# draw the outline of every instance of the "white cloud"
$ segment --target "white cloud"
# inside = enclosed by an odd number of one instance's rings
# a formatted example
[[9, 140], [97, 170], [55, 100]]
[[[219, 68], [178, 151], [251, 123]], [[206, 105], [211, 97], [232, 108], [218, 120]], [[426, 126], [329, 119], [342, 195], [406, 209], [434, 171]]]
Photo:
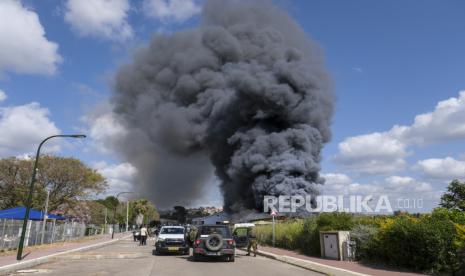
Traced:
[[74, 0], [68, 0], [66, 4], [65, 19], [79, 35], [84, 36], [102, 37], [107, 39], [118, 40], [125, 40], [131, 38], [133, 35], [133, 30], [127, 21], [128, 13], [130, 9], [129, 0], [94, 0], [90, 1]]
[[402, 209], [411, 212], [422, 212], [427, 211], [437, 206], [443, 187], [439, 189], [434, 188], [430, 183], [418, 180], [409, 176], [391, 176], [379, 181], [374, 181], [364, 184], [355, 182], [347, 175], [340, 173], [327, 173], [321, 175], [326, 178], [326, 182], [322, 189], [322, 194], [337, 196], [341, 195], [346, 196], [372, 196], [376, 200], [380, 196], [387, 195], [394, 210]]
[[414, 168], [422, 172], [426, 176], [431, 178], [440, 179], [447, 181], [450, 181], [454, 179], [465, 179], [465, 161], [457, 160], [451, 157], [447, 157], [443, 159], [427, 159], [418, 161]]
[[461, 91], [458, 97], [442, 101], [438, 103], [434, 111], [416, 116], [413, 125], [407, 128], [405, 134], [405, 140], [412, 144], [425, 144], [440, 143], [452, 140], [465, 139], [465, 91]]
[[93, 164], [92, 167], [98, 171], [101, 175], [105, 177], [109, 184], [109, 188], [107, 192], [108, 195], [113, 195], [119, 192], [131, 191], [134, 179], [137, 172], [136, 168], [129, 163], [111, 164], [101, 161]]
[[[61, 132], [50, 119], [50, 113], [48, 109], [41, 107], [37, 102], [24, 105], [11, 107], [0, 107], [0, 157], [14, 156], [34, 152], [41, 140], [50, 135], [58, 134]], [[51, 151], [58, 151], [58, 145], [53, 141], [50, 142], [45, 150], [50, 152]]]
[[58, 53], [58, 45], [46, 39], [44, 29], [40, 22], [37, 14], [33, 11], [22, 5], [20, 1], [14, 0], [2, 0], [0, 3], [0, 19], [5, 23], [0, 24], [0, 75], [7, 71], [18, 73], [51, 75], [55, 73], [57, 69], [57, 64], [61, 62], [62, 58]]
[[425, 195], [429, 194], [433, 191], [433, 187], [428, 182], [419, 181], [412, 177], [408, 176], [399, 176], [395, 175], [386, 178], [382, 181], [377, 181], [367, 184], [363, 184], [355, 182], [347, 175], [340, 173], [327, 173], [322, 175], [326, 180], [323, 190], [329, 194], [341, 194], [362, 195], [375, 194], [373, 195], [386, 194], [394, 197], [403, 196], [409, 196], [413, 193]]
[[144, 0], [143, 5], [143, 9], [145, 14], [149, 17], [154, 18], [158, 20], [167, 22], [170, 21], [179, 22], [183, 22], [197, 14], [201, 11], [201, 7], [197, 4], [195, 0]]
[[339, 149], [339, 154], [334, 160], [350, 170], [358, 173], [375, 174], [383, 174], [396, 171], [405, 167], [405, 162], [403, 158], [407, 156], [406, 145], [389, 132], [380, 133], [376, 132], [371, 134], [350, 137], [346, 139], [338, 145]]
[[348, 176], [344, 174], [340, 173], [324, 173], [320, 175], [326, 180], [326, 183], [330, 183], [332, 185], [346, 185], [351, 183], [352, 181], [352, 179]]
[[340, 173], [326, 173], [321, 175], [326, 179], [325, 185], [322, 186], [323, 194], [336, 195], [359, 195], [378, 194], [382, 191], [380, 189], [377, 185], [367, 184], [362, 184], [355, 182], [348, 176], [344, 174]]
[[4, 101], [7, 97], [6, 93], [2, 90], [0, 90], [0, 102]]
[[409, 153], [409, 147], [437, 143], [443, 143], [452, 140], [465, 139], [465, 91], [461, 91], [458, 97], [439, 102], [434, 111], [416, 116], [412, 125], [406, 126], [401, 126], [395, 125], [390, 130], [383, 132], [379, 132], [347, 138], [338, 145], [339, 149], [339, 153], [333, 160], [350, 170], [358, 173], [367, 174], [371, 174], [390, 173], [402, 170], [406, 163], [404, 159]]
[[88, 125], [88, 129], [86, 132], [91, 140], [91, 144], [92, 148], [103, 154], [110, 154], [113, 150], [112, 148], [118, 140], [126, 134], [126, 131], [122, 125], [118, 121], [108, 105], [99, 107], [94, 113], [90, 114], [83, 118], [83, 121]]
[[429, 193], [433, 191], [432, 186], [428, 183], [419, 181], [411, 177], [407, 176], [391, 176], [385, 179], [387, 184], [384, 188], [391, 193], [399, 194], [405, 196], [413, 195], [412, 193], [418, 194], [419, 193]]

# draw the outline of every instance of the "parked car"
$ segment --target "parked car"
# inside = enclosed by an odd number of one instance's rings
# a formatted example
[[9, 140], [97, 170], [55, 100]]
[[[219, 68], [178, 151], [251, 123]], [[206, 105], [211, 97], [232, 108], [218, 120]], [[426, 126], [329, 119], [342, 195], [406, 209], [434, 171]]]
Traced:
[[235, 262], [235, 242], [231, 233], [229, 226], [225, 225], [203, 225], [199, 226], [195, 241], [193, 247], [193, 261], [199, 261], [203, 256], [223, 258], [231, 262]]
[[186, 243], [185, 236], [185, 228], [182, 226], [163, 226], [160, 230], [157, 240], [155, 244], [155, 254], [168, 253], [176, 253], [187, 254], [189, 249]]

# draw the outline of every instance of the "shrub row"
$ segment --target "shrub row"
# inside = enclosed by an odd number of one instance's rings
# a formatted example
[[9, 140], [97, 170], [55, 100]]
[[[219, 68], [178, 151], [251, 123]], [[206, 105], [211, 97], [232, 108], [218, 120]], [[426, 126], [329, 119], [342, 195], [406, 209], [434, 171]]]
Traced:
[[[460, 274], [465, 272], [465, 213], [438, 208], [434, 210], [432, 214], [416, 215], [400, 214], [396, 216], [355, 216], [344, 213], [325, 213], [304, 219], [292, 220], [276, 224], [276, 246], [282, 248], [296, 250], [308, 255], [320, 256], [319, 232], [326, 230], [350, 230], [352, 239], [357, 242], [356, 257], [362, 261], [382, 263], [429, 273], [443, 272]], [[264, 225], [257, 227], [258, 241], [267, 245], [272, 245], [272, 225]]]

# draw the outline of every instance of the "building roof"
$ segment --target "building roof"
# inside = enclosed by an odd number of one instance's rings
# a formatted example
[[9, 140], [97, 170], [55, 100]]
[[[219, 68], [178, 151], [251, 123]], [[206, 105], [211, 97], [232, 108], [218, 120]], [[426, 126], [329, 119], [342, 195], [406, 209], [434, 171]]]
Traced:
[[[0, 210], [0, 219], [8, 219], [21, 220], [25, 219], [26, 207], [22, 206], [19, 207], [11, 208], [10, 209]], [[43, 220], [45, 214], [41, 211], [34, 209], [31, 208], [30, 211], [29, 216], [29, 220]], [[51, 214], [46, 214], [49, 219], [63, 220], [67, 219], [65, 217], [57, 215]]]
[[193, 224], [195, 222], [203, 222], [203, 224], [216, 224], [216, 222], [220, 222], [230, 220], [231, 216], [231, 215], [223, 211], [209, 216], [194, 218], [192, 220]]

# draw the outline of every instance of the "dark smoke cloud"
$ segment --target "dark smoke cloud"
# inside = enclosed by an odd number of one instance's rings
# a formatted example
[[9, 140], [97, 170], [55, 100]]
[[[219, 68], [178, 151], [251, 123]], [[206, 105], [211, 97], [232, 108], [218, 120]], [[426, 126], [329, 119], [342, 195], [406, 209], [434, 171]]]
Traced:
[[122, 67], [117, 75], [113, 103], [115, 112], [129, 132], [120, 148], [121, 153], [139, 170], [139, 189], [161, 206], [172, 206], [174, 202], [192, 202], [200, 197], [213, 169], [220, 181], [226, 209], [234, 212], [242, 208], [255, 209], [261, 208], [263, 195], [317, 194], [317, 185], [324, 182], [319, 176], [322, 145], [330, 140], [330, 124], [333, 111], [333, 97], [330, 80], [324, 66], [320, 49], [287, 14], [267, 1], [227, 1], [218, 0], [205, 2], [200, 27], [168, 35], [156, 35], [146, 48], [136, 54], [132, 63]]

